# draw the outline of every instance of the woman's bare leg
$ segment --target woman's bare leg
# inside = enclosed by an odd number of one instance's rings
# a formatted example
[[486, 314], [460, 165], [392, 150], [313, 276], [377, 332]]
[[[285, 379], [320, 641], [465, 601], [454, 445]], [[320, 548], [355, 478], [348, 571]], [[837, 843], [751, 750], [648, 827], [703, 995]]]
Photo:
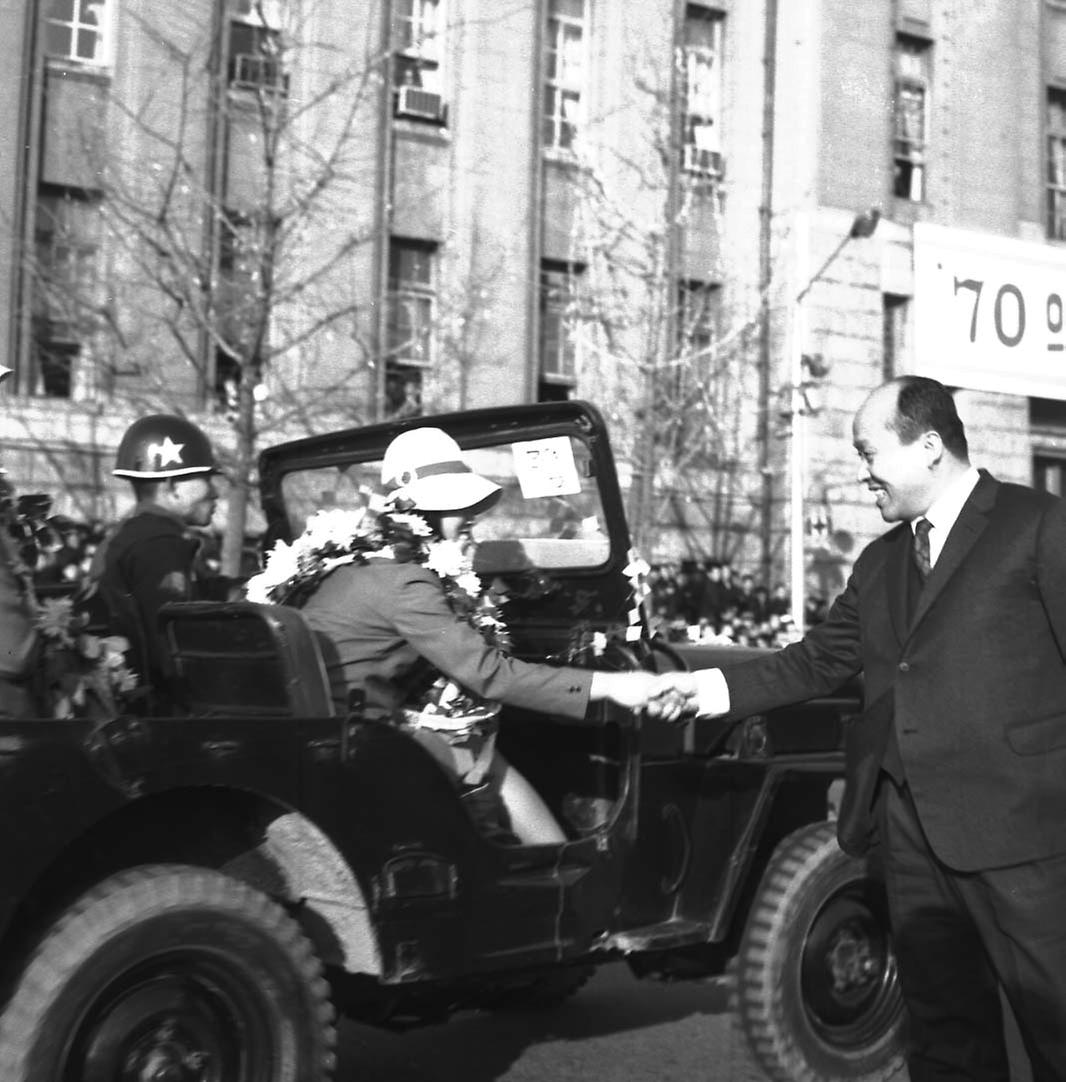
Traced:
[[525, 778], [497, 751], [494, 755], [489, 771], [489, 780], [497, 787], [511, 820], [511, 829], [524, 845], [545, 844], [560, 844], [568, 839], [541, 797]]

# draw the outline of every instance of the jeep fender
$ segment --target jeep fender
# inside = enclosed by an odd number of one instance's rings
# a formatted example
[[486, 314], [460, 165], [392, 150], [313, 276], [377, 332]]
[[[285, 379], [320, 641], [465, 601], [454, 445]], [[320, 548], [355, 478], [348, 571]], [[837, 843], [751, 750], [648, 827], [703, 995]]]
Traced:
[[350, 867], [328, 837], [306, 817], [293, 810], [270, 820], [261, 845], [237, 858], [225, 868], [227, 872], [287, 902], [301, 907], [299, 916], [324, 962], [341, 968], [350, 973], [380, 976], [383, 970], [381, 954], [365, 896]]

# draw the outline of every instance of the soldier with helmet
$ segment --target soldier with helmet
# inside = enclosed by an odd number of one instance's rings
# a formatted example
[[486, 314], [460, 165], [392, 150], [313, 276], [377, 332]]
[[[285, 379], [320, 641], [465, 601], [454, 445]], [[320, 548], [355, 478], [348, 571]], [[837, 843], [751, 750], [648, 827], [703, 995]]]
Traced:
[[198, 599], [200, 592], [195, 569], [202, 540], [189, 530], [209, 526], [219, 497], [214, 478], [217, 467], [211, 443], [202, 430], [183, 417], [159, 413], [139, 419], [128, 428], [119, 445], [113, 474], [131, 481], [137, 505], [112, 531], [95, 555], [86, 596], [96, 598], [111, 632], [125, 636], [131, 643], [131, 664], [155, 688], [170, 669], [157, 628], [157, 615], [164, 602]]
[[[33, 622], [33, 589], [32, 578], [8, 532], [8, 517], [12, 512], [13, 489], [0, 468], [0, 716], [17, 716], [28, 712], [29, 702], [27, 679], [36, 641], [36, 633]], [[0, 382], [6, 379], [13, 370], [0, 364]]]

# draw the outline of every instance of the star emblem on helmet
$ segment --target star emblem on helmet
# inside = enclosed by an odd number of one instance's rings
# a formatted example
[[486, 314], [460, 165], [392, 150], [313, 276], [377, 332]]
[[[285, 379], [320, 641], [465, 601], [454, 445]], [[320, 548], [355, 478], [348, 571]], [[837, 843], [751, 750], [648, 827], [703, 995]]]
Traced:
[[147, 450], [149, 461], [155, 464], [155, 468], [160, 469], [172, 464], [182, 465], [182, 452], [185, 444], [174, 443], [168, 435], [162, 443], [153, 443], [148, 445]]

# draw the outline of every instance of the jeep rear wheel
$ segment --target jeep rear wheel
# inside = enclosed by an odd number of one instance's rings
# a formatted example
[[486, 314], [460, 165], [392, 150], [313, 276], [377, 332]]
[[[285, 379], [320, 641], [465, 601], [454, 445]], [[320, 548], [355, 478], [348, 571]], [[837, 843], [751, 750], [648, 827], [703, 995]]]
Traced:
[[822, 1082], [827, 1079], [884, 1082], [903, 1067], [902, 1035], [904, 1012], [890, 937], [883, 888], [869, 875], [866, 863], [849, 857], [839, 849], [832, 823], [817, 823], [802, 828], [781, 841], [767, 867], [744, 933], [738, 958], [737, 987], [739, 1018], [755, 1055], [769, 1076], [778, 1082]]
[[335, 1034], [328, 986], [311, 946], [294, 921], [276, 903], [244, 884], [213, 871], [174, 865], [135, 868], [102, 882], [64, 913], [41, 942], [19, 979], [0, 1025], [0, 1076], [7, 1082], [324, 1082], [332, 1072]]

